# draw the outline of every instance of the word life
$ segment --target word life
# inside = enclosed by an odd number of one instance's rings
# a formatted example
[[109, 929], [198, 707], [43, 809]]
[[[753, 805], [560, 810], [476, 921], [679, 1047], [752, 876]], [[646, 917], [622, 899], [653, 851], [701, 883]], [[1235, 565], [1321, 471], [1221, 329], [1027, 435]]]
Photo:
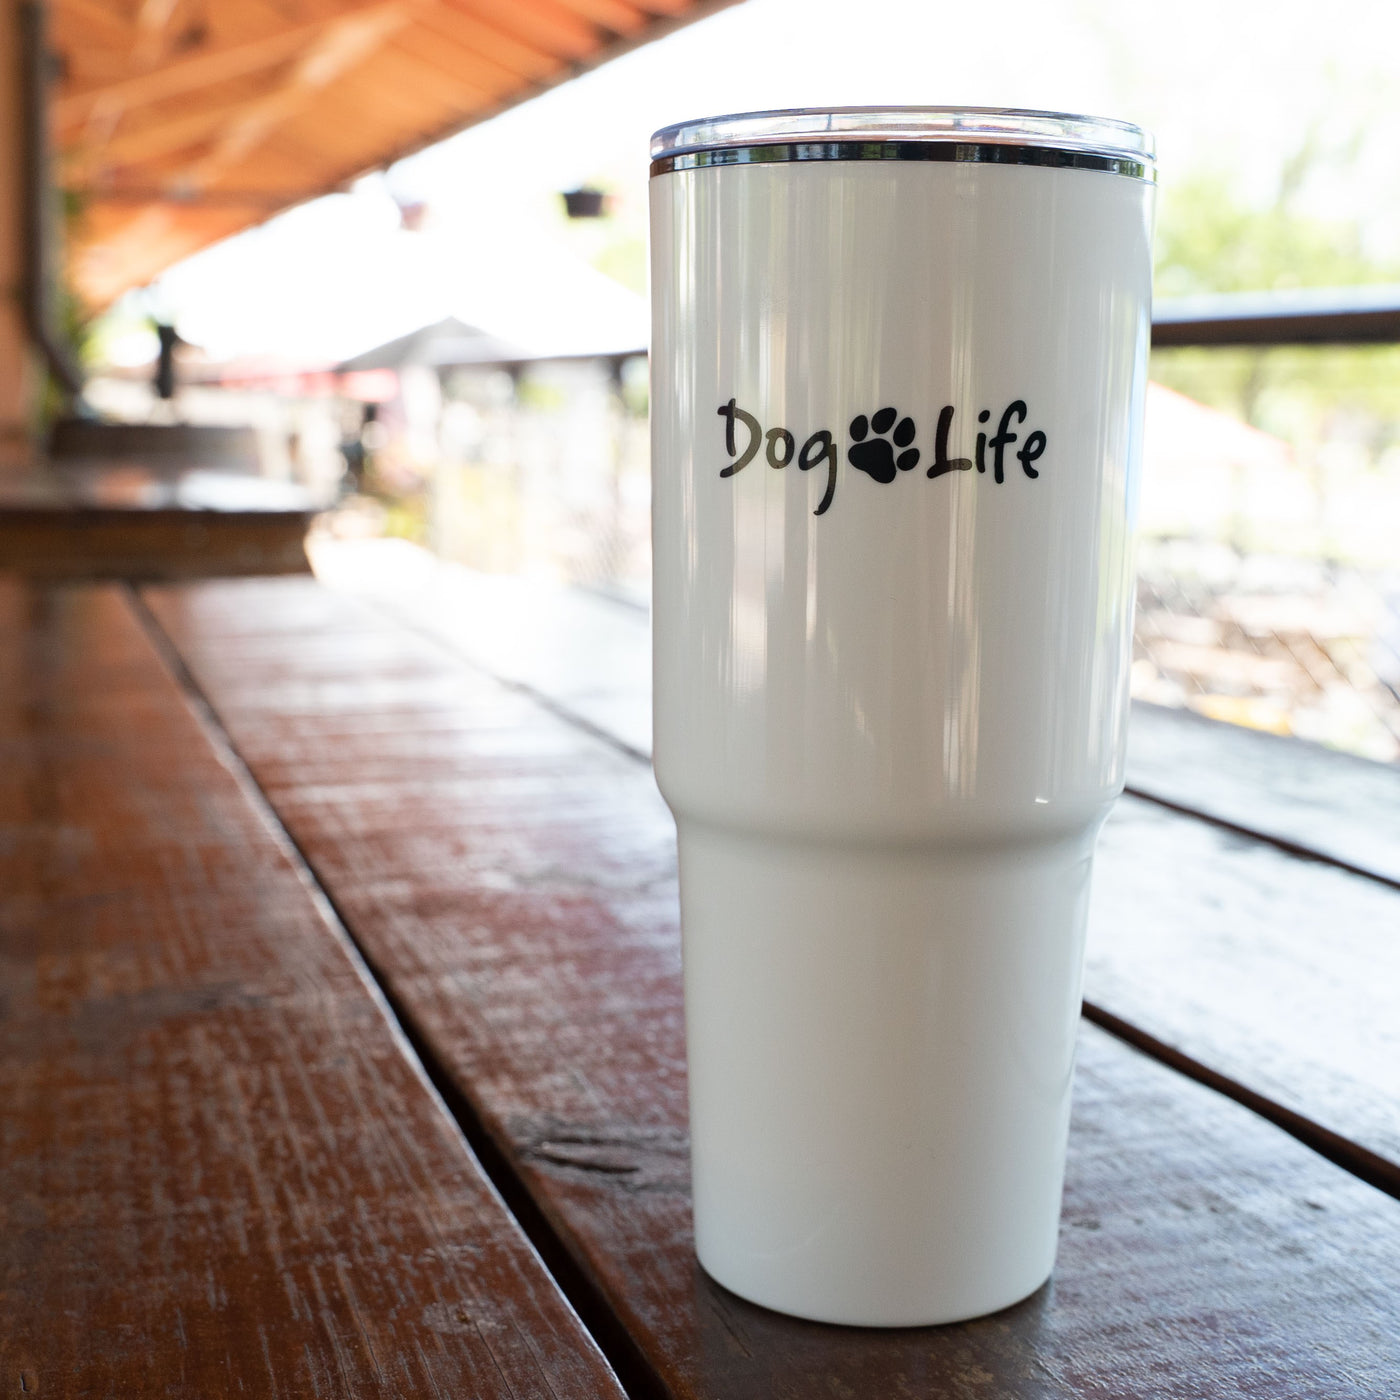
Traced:
[[[795, 462], [801, 472], [826, 467], [825, 490], [813, 514], [820, 516], [831, 507], [835, 491], [839, 453], [833, 432], [822, 428], [808, 435], [799, 450], [795, 435], [784, 426], [765, 430], [755, 415], [741, 408], [733, 397], [716, 411], [725, 421], [725, 450], [733, 460], [718, 473], [723, 478], [732, 477], [751, 463], [762, 450], [769, 467], [780, 470]], [[990, 472], [997, 485], [1006, 480], [1008, 448], [1019, 442], [1014, 454], [1026, 477], [1037, 480], [1040, 474], [1035, 465], [1047, 448], [1046, 433], [1036, 428], [1022, 438], [1013, 428], [1024, 424], [1028, 413], [1026, 402], [1017, 398], [1003, 410], [995, 432], [977, 431], [973, 457], [951, 457], [949, 445], [956, 409], [950, 404], [940, 410], [934, 437], [933, 461], [924, 474], [930, 479], [956, 471]], [[850, 422], [847, 456], [851, 465], [881, 484], [891, 484], [900, 473], [913, 471], [923, 456], [914, 442], [918, 431], [914, 420], [888, 405], [868, 416], [860, 414]], [[991, 411], [983, 408], [976, 417], [980, 424], [990, 424]], [[747, 440], [741, 446], [738, 429], [743, 428]]]

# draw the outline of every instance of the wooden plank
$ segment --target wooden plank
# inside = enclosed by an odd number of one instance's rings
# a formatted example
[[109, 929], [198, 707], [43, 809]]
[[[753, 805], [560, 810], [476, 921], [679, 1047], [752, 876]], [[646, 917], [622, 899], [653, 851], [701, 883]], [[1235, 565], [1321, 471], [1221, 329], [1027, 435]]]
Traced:
[[561, 0], [563, 8], [583, 17], [599, 28], [611, 34], [621, 36], [636, 34], [653, 21], [654, 16], [644, 8], [624, 0]]
[[64, 154], [64, 180], [71, 184], [90, 180], [97, 170], [119, 168], [127, 170], [141, 163], [174, 155], [208, 139], [210, 135], [263, 100], [262, 94], [175, 112], [126, 123], [111, 138], [92, 144], [77, 143]]
[[306, 573], [308, 568], [304, 544], [313, 513], [292, 511], [229, 513], [178, 510], [112, 511], [76, 508], [71, 510], [0, 510], [0, 570], [38, 579], [71, 581], [120, 578], [165, 579], [195, 576]]
[[410, 630], [431, 637], [473, 665], [537, 695], [550, 704], [603, 732], [637, 755], [649, 758], [652, 734], [650, 629], [645, 605], [575, 589], [563, 589], [547, 581], [486, 574], [436, 564], [428, 556], [401, 558], [391, 563], [372, 551], [339, 548], [318, 558], [316, 568], [336, 591], [363, 594], [376, 610]]
[[[1374, 1182], [1400, 1182], [1400, 938], [1400, 914], [1389, 891], [1337, 871], [1319, 870], [1230, 830], [1227, 817], [1261, 826], [1270, 841], [1287, 847], [1289, 830], [1306, 837], [1309, 811], [1320, 831], [1370, 838], [1377, 853], [1400, 826], [1400, 798], [1390, 768], [1155, 707], [1135, 707], [1130, 767], [1136, 782], [1161, 774], [1181, 785], [1174, 794], [1212, 817], [1206, 824], [1129, 797], [1119, 802], [1102, 838], [1091, 913], [1086, 994], [1094, 1005], [1278, 1106], [1317, 1125], [1306, 1137], [1322, 1143], [1330, 1132], [1356, 1145], [1347, 1163]], [[379, 572], [354, 556], [345, 562], [361, 586], [372, 585], [377, 606], [495, 674], [530, 690], [641, 757], [650, 750], [649, 642], [643, 612], [610, 599], [441, 568]], [[1347, 809], [1355, 785], [1355, 816]]]
[[459, 44], [511, 72], [522, 81], [522, 89], [527, 91], [535, 84], [545, 81], [560, 71], [563, 61], [559, 55], [530, 43], [502, 27], [469, 12], [470, 0], [445, 0], [440, 4], [424, 10], [421, 22], [428, 32], [446, 34]]
[[56, 45], [60, 52], [79, 46], [77, 41], [82, 41], [81, 47], [95, 46], [94, 39], [106, 50], [124, 56], [137, 36], [134, 27], [125, 15], [116, 13], [99, 0], [63, 0], [62, 4], [54, 7], [53, 30]]
[[[598, 595], [457, 569], [424, 567], [387, 573], [352, 553], [340, 569], [328, 560], [333, 584], [352, 590], [373, 587], [373, 600], [408, 626], [438, 638], [475, 665], [532, 690], [640, 752], [650, 753], [650, 640], [645, 611]], [[1258, 733], [1182, 711], [1134, 702], [1128, 754], [1128, 790], [1392, 881], [1400, 880], [1400, 768], [1343, 755], [1303, 741]]]
[[585, 20], [553, 0], [450, 0], [455, 7], [517, 38], [520, 42], [557, 57], [578, 61], [588, 58], [606, 37]]
[[1327, 864], [1292, 858], [1277, 848], [1126, 796], [1104, 827], [1095, 864], [1085, 987], [1086, 998], [1166, 1044], [1384, 1159], [1391, 1172], [1368, 1171], [1400, 1188], [1400, 899], [1400, 891]]
[[[709, 13], [731, 0], [302, 0], [294, 4], [241, 0], [238, 5], [178, 4], [172, 16], [169, 0], [97, 8], [95, 24], [71, 12], [92, 8], [96, 0], [60, 0], [57, 26], [66, 73], [53, 98], [56, 134], [70, 189], [91, 208], [69, 260], [84, 301], [98, 308], [198, 248], [283, 207], [329, 191], [535, 94], [541, 87], [609, 59]], [[397, 75], [379, 72], [372, 46], [389, 31], [399, 35]], [[361, 140], [352, 149], [334, 117], [344, 100], [359, 102]], [[195, 98], [218, 105], [224, 118], [211, 122], [191, 109]], [[435, 35], [457, 47], [439, 54], [431, 49]], [[135, 206], [139, 221], [119, 216]]]
[[1181, 710], [1136, 703], [1130, 732], [1129, 785], [1133, 791], [1321, 855], [1348, 867], [1400, 885], [1400, 767], [1341, 754], [1307, 742], [1242, 729]]
[[384, 43], [410, 22], [411, 14], [405, 3], [390, 3], [368, 11], [353, 11], [328, 23], [305, 47], [260, 103], [253, 104], [218, 133], [211, 150], [195, 159], [184, 171], [184, 181], [196, 190], [216, 181], [243, 162], [280, 126], [313, 105], [319, 92], [345, 75], [363, 67]]
[[704, 1279], [691, 1255], [672, 829], [643, 765], [395, 626], [309, 584], [266, 582], [149, 591], [152, 606], [392, 992], [563, 1245], [641, 1350], [658, 1394], [718, 1397], [848, 1395], [1376, 1396], [1400, 1386], [1400, 1208], [1236, 1105], [1142, 1058], [1091, 1028], [1084, 1033], [1059, 1268], [1051, 1288], [1000, 1316], [956, 1328], [860, 1333], [795, 1322], [744, 1304]]
[[621, 1396], [620, 1389], [410, 1059], [337, 927], [325, 918], [289, 849], [201, 724], [117, 589], [43, 590], [0, 583], [0, 1393], [123, 1396]]
[[449, 34], [431, 28], [421, 21], [396, 35], [395, 44], [431, 74], [434, 80], [450, 82], [455, 94], [447, 104], [449, 109], [463, 112], [484, 110], [491, 102], [501, 100], [518, 86], [517, 76], [461, 44]]
[[[1280, 1121], [1296, 1113], [1316, 1126], [1294, 1125], [1325, 1149], [1327, 1133], [1335, 1133], [1358, 1150], [1338, 1153], [1370, 1181], [1400, 1184], [1400, 908], [1389, 888], [1282, 854], [1293, 843], [1353, 855], [1352, 868], [1382, 873], [1400, 827], [1400, 774], [1388, 767], [1157, 707], [1135, 706], [1129, 761], [1133, 784], [1163, 793], [1154, 803], [1126, 797], [1117, 805], [1101, 840], [1090, 919], [1086, 995], [1096, 1007], [1277, 1105]], [[650, 749], [649, 645], [643, 613], [607, 598], [442, 569], [391, 574], [374, 585], [376, 605], [490, 671], [544, 696], [548, 702], [642, 756]], [[1174, 800], [1211, 818], [1204, 823], [1161, 807]], [[1268, 842], [1242, 837], [1231, 825], [1260, 828]], [[375, 572], [350, 560], [363, 583]]]
[[328, 26], [398, 11], [400, 0], [350, 0], [334, 17], [286, 27], [252, 37], [209, 43], [157, 67], [112, 81], [62, 90], [55, 101], [55, 116], [61, 131], [78, 125], [99, 102], [108, 102], [129, 108], [208, 88], [222, 81], [275, 67], [301, 53], [306, 46], [320, 40]]

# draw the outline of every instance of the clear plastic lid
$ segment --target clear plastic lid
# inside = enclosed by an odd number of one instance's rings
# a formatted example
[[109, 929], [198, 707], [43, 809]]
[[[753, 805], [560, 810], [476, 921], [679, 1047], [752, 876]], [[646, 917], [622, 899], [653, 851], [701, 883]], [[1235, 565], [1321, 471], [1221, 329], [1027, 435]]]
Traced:
[[1155, 158], [1153, 139], [1138, 126], [1112, 119], [1032, 110], [961, 107], [848, 107], [823, 109], [791, 109], [727, 115], [678, 123], [656, 132], [651, 141], [651, 158], [667, 170], [691, 164], [686, 158], [704, 153], [777, 146], [828, 147], [886, 144], [915, 146], [926, 143], [975, 147], [1004, 147], [1069, 153], [1150, 179]]

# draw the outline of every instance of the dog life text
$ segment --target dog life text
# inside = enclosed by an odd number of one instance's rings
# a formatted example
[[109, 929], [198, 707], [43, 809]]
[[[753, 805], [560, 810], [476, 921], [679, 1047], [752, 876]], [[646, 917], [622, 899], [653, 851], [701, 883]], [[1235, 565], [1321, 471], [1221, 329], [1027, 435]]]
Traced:
[[[800, 471], [827, 467], [824, 493], [813, 514], [820, 516], [830, 508], [834, 496], [839, 453], [833, 432], [824, 428], [811, 433], [798, 450], [795, 434], [782, 426], [765, 430], [755, 415], [740, 408], [733, 397], [716, 411], [725, 421], [725, 450], [733, 460], [718, 473], [723, 478], [732, 477], [751, 463], [762, 449], [769, 467], [782, 470], [795, 460]], [[973, 457], [949, 457], [949, 443], [955, 412], [953, 405], [942, 407], [937, 420], [933, 461], [925, 473], [929, 479], [955, 471], [990, 471], [996, 484], [1005, 482], [1007, 448], [1020, 441], [1014, 453], [1028, 479], [1037, 479], [1040, 473], [1033, 464], [1043, 455], [1047, 444], [1046, 434], [1038, 428], [1022, 437], [1012, 428], [1025, 423], [1028, 411], [1026, 403], [1018, 398], [1005, 407], [995, 433], [977, 432]], [[860, 414], [849, 426], [854, 444], [847, 453], [850, 464], [884, 485], [893, 481], [898, 473], [911, 471], [919, 462], [920, 452], [912, 445], [916, 430], [912, 419], [900, 416], [895, 408], [886, 406], [868, 417]], [[986, 408], [978, 414], [978, 423], [989, 424], [992, 415]], [[741, 446], [738, 429], [742, 427], [748, 438]]]

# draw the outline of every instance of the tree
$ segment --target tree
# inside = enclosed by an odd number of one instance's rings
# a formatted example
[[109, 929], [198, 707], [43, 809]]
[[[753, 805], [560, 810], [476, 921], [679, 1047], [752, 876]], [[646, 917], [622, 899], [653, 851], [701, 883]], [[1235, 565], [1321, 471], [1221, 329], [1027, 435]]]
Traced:
[[[1275, 197], [1267, 206], [1251, 206], [1239, 195], [1239, 183], [1216, 171], [1189, 176], [1166, 190], [1157, 232], [1156, 293], [1160, 297], [1249, 290], [1265, 291], [1400, 281], [1400, 267], [1368, 257], [1355, 222], [1322, 219], [1299, 208], [1309, 180], [1330, 157], [1312, 140], [1285, 164]], [[1154, 353], [1152, 371], [1154, 379], [1288, 440], [1304, 452], [1314, 450], [1343, 419], [1353, 437], [1361, 433], [1372, 465], [1400, 438], [1400, 350], [1390, 347], [1282, 347], [1275, 349], [1172, 350]]]

